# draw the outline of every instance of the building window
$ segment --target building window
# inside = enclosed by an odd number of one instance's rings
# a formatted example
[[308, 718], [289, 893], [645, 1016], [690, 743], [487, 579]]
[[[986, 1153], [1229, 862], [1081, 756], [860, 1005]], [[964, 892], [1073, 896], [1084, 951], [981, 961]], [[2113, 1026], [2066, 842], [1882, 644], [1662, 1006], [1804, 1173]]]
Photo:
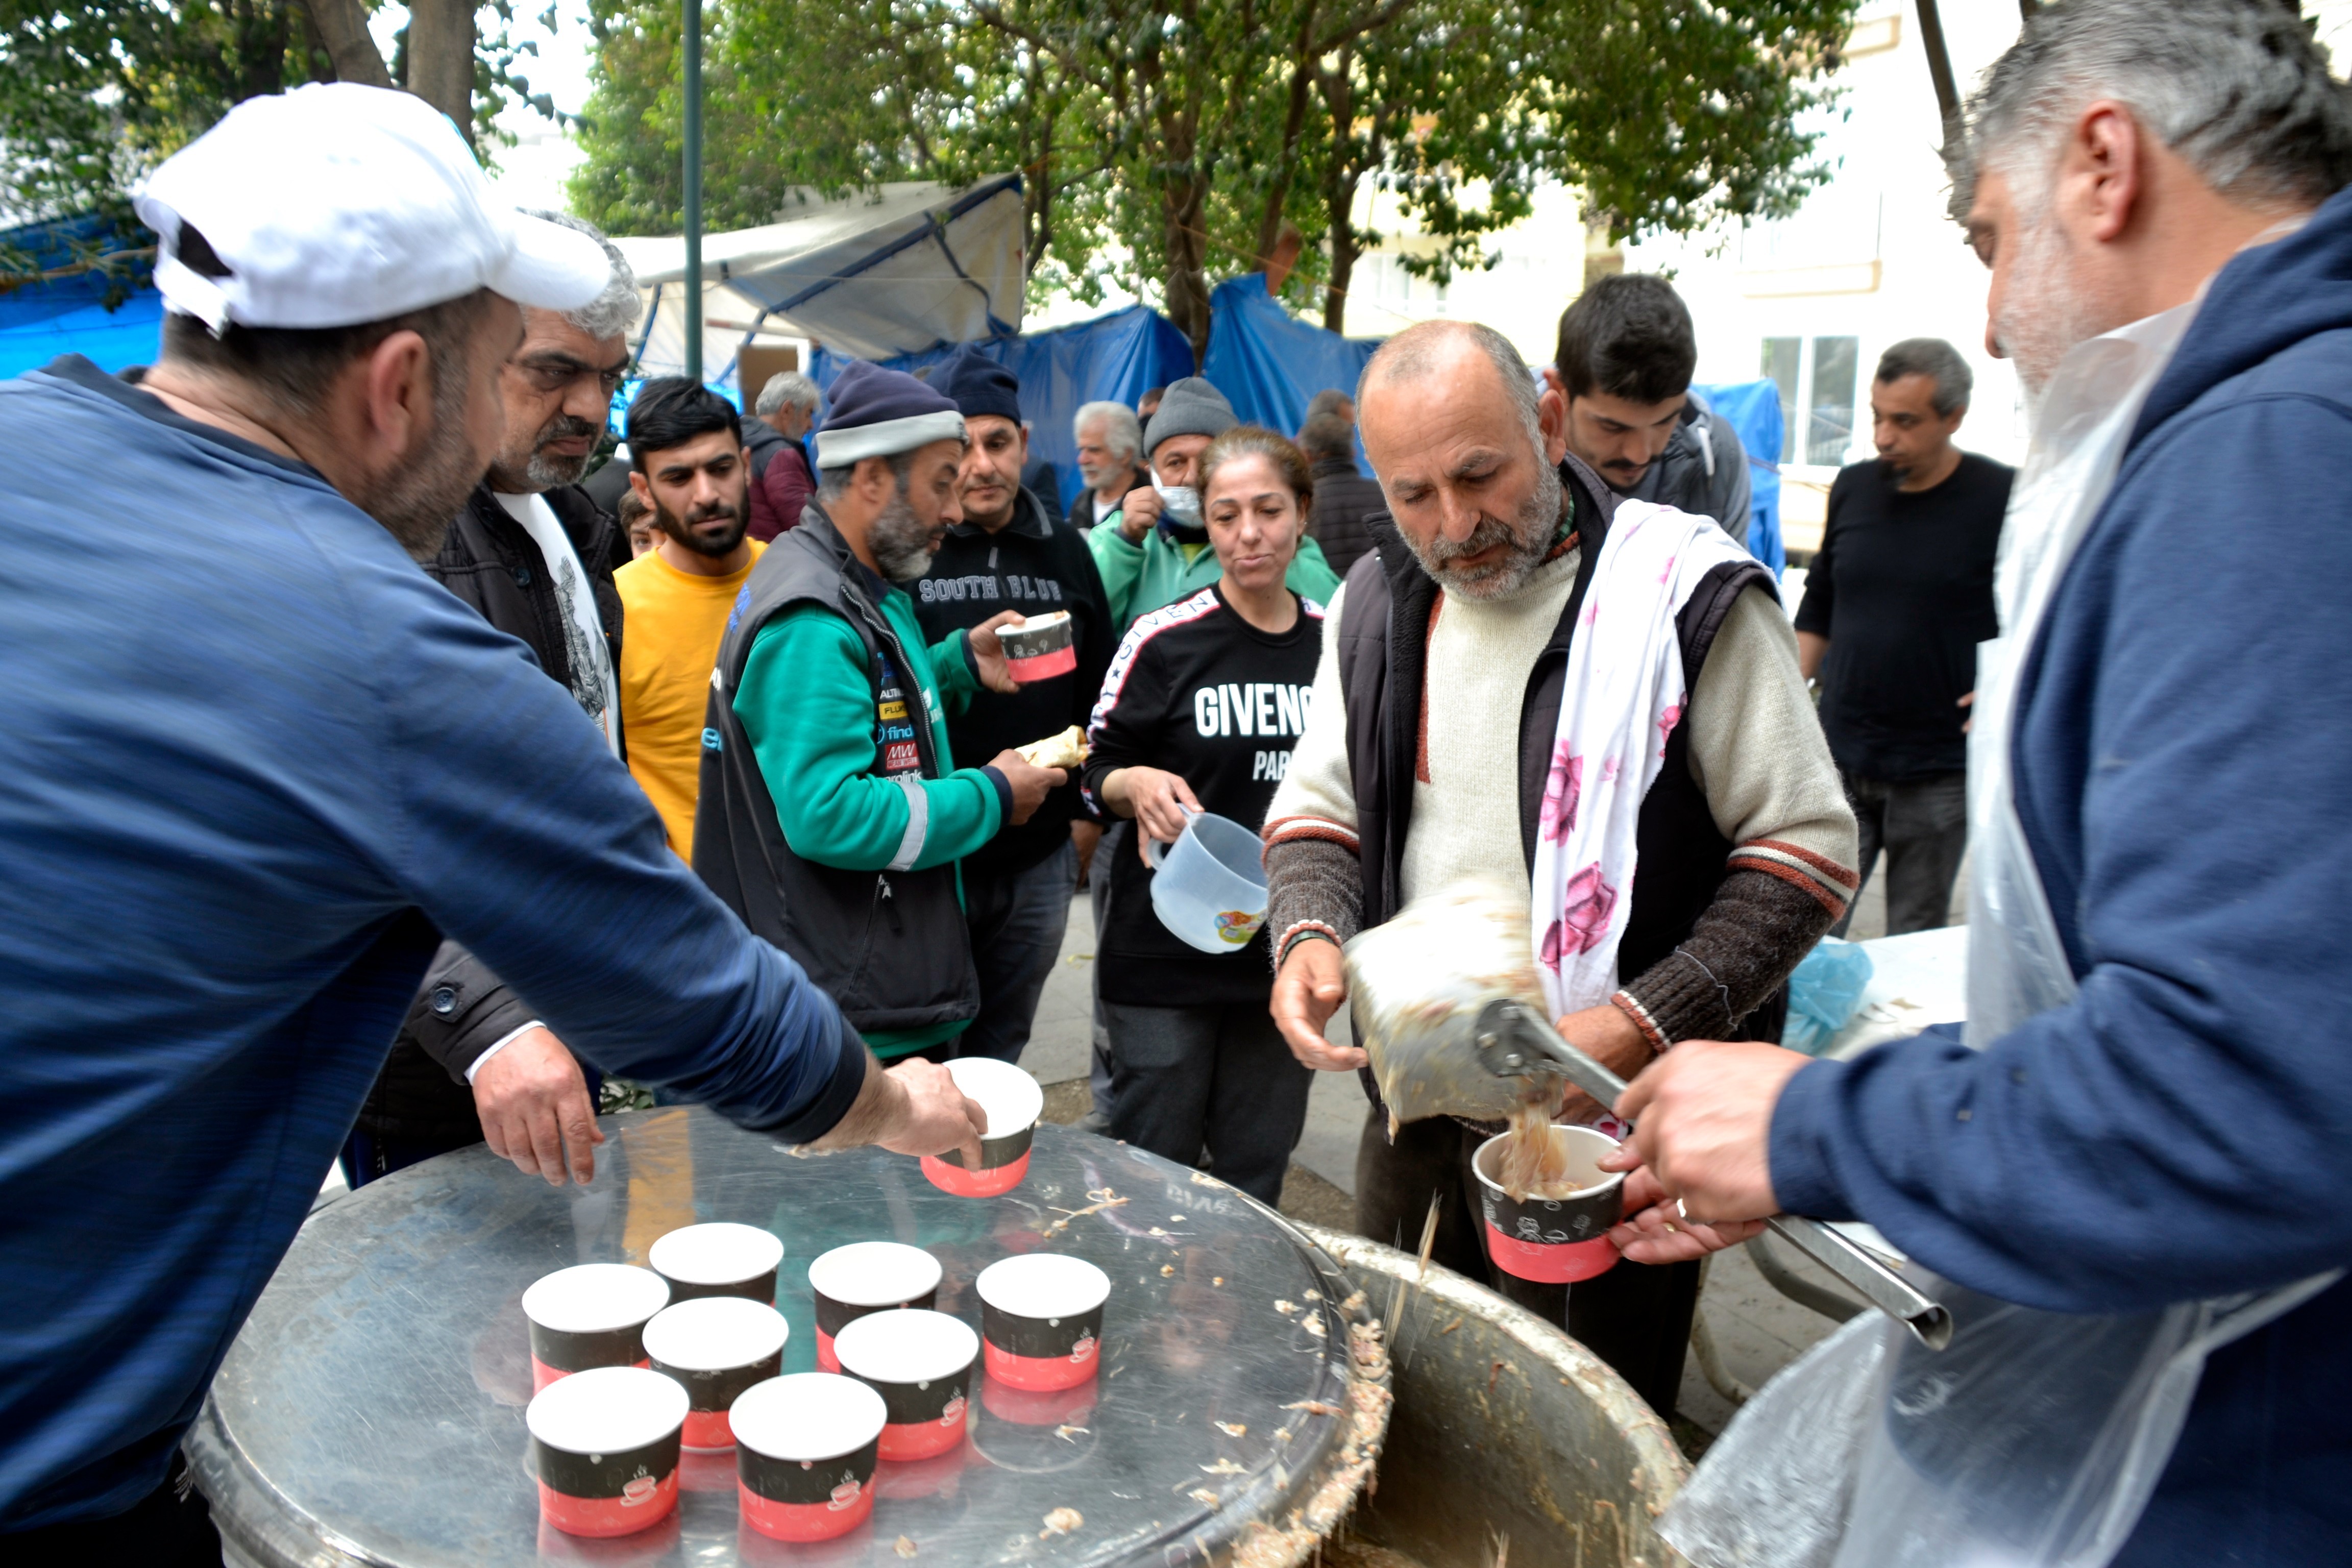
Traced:
[[1797, 337], [1766, 339], [1763, 343], [1762, 374], [1777, 384], [1783, 426], [1783, 437], [1777, 460], [1785, 463], [1794, 460], [1802, 341]]
[[1853, 435], [1856, 368], [1858, 357], [1857, 337], [1819, 337], [1812, 339], [1813, 364], [1807, 430], [1807, 463], [1817, 466], [1842, 466]]
[[1859, 339], [1848, 336], [1822, 336], [1806, 340], [1795, 336], [1763, 339], [1760, 373], [1777, 384], [1784, 428], [1780, 461], [1820, 467], [1842, 467], [1853, 438]]

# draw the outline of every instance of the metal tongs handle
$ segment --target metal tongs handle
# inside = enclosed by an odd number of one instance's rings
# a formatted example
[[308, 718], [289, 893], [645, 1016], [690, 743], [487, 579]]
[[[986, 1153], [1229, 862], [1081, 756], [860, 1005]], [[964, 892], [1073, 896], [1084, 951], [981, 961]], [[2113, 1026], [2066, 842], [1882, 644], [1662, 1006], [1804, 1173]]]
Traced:
[[[1503, 998], [1489, 1002], [1477, 1016], [1474, 1037], [1480, 1065], [1497, 1077], [1552, 1076], [1567, 1079], [1605, 1106], [1613, 1106], [1627, 1086], [1624, 1080], [1561, 1037], [1549, 1021], [1519, 1001]], [[1876, 1308], [1904, 1324], [1928, 1350], [1941, 1350], [1949, 1343], [1954, 1327], [1948, 1310], [1922, 1293], [1874, 1254], [1820, 1221], [1782, 1214], [1765, 1222], [1773, 1232], [1834, 1273]]]

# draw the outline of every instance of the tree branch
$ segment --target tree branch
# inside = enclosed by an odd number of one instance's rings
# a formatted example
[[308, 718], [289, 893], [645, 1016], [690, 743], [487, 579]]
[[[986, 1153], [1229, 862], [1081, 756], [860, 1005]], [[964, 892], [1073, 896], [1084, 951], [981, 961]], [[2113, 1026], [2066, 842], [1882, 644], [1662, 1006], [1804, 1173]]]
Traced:
[[1416, 0], [1387, 0], [1386, 4], [1369, 13], [1363, 14], [1343, 24], [1316, 46], [1314, 52], [1316, 58], [1329, 53], [1340, 46], [1364, 35], [1385, 27], [1397, 19], [1414, 4]]
[[1948, 150], [1956, 140], [1960, 121], [1960, 107], [1955, 77], [1942, 26], [1937, 0], [1916, 0], [1923, 47], [1926, 53], [1943, 128], [1945, 147]]
[[394, 86], [383, 57], [366, 28], [366, 14], [359, 0], [303, 0], [311, 20], [313, 31], [329, 54], [339, 80], [388, 89]]

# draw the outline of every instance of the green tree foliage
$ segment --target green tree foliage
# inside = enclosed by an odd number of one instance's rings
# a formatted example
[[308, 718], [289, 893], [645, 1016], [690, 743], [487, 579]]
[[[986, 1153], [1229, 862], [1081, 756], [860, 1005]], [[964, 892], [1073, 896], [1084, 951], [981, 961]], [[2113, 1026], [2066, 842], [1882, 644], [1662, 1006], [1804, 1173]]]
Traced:
[[[1296, 304], [1321, 292], [1327, 323], [1338, 324], [1355, 258], [1381, 237], [1363, 225], [1366, 191], [1379, 188], [1434, 244], [1407, 264], [1438, 277], [1487, 262], [1486, 237], [1524, 216], [1541, 181], [1568, 183], [1617, 235], [1693, 229], [1722, 217], [1781, 216], [1825, 176], [1802, 125], [1850, 26], [1854, 0], [711, 0], [707, 6], [705, 220], [713, 228], [776, 221], [808, 186], [832, 193], [901, 179], [963, 180], [1015, 168], [1024, 174], [1032, 290], [1097, 299], [1113, 280], [1156, 300], [1201, 352], [1207, 339], [1207, 289], [1218, 277], [1260, 268], [1286, 225], [1297, 225], [1311, 247], [1287, 289]], [[601, 51], [574, 204], [615, 232], [673, 232], [679, 223], [678, 9], [669, 0], [591, 0]]]
[[[126, 287], [142, 276], [148, 237], [131, 216], [129, 192], [139, 177], [244, 99], [340, 76], [308, 0], [0, 0], [0, 222], [25, 223], [96, 213], [110, 223], [65, 269], [105, 269]], [[493, 7], [499, 24], [475, 40], [474, 127], [483, 127], [509, 98], [521, 99], [552, 115], [552, 102], [533, 94], [518, 67], [533, 46], [510, 41], [511, 7], [502, 0]], [[41, 276], [33, 258], [0, 245], [0, 291]], [[389, 68], [378, 58], [369, 77], [390, 83], [408, 79], [405, 29]], [[358, 46], [373, 52], [353, 0]], [[473, 0], [461, 0], [467, 30], [472, 28]]]

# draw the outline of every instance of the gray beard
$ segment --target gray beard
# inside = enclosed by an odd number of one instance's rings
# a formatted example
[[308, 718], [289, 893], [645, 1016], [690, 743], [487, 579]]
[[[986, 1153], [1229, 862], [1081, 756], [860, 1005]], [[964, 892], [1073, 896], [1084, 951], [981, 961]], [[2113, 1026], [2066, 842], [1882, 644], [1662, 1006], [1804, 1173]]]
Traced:
[[[1509, 597], [1522, 588], [1550, 552], [1559, 522], [1565, 495], [1557, 470], [1538, 458], [1539, 479], [1536, 489], [1512, 522], [1483, 517], [1468, 539], [1456, 545], [1437, 533], [1425, 544], [1404, 536], [1422, 568], [1447, 592], [1484, 602]], [[1501, 560], [1466, 572], [1455, 564], [1461, 558], [1476, 554], [1498, 543], [1508, 547]]]
[[882, 577], [899, 584], [918, 580], [926, 574], [931, 563], [931, 530], [916, 516], [903, 490], [890, 500], [869, 526], [866, 540]]
[[430, 561], [439, 552], [453, 519], [482, 477], [467, 448], [461, 412], [436, 407], [433, 430], [425, 449], [412, 459], [396, 466], [390, 475], [347, 498], [383, 526], [415, 561]]
[[2077, 283], [2069, 267], [2071, 252], [2062, 230], [2045, 216], [2042, 221], [2020, 227], [2004, 310], [1993, 322], [1996, 340], [2014, 363], [2031, 409], [2036, 408], [2061, 363], [2074, 347], [2124, 323], [2113, 319], [2118, 312]]

